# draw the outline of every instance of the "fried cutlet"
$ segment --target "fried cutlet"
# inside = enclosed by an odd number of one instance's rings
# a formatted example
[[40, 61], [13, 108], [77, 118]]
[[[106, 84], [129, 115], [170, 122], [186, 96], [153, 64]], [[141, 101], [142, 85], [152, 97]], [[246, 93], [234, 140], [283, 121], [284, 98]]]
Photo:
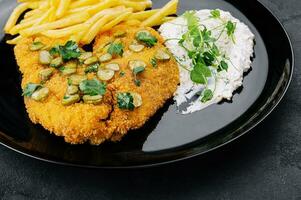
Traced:
[[[142, 29], [138, 27], [131, 27], [124, 25], [120, 25], [107, 32], [99, 34], [94, 44], [93, 54], [97, 56], [102, 53], [104, 44], [116, 39], [115, 34], [121, 31], [126, 33], [126, 36], [117, 39], [124, 45], [124, 53], [122, 57], [117, 57], [109, 62], [119, 63], [120, 69], [120, 73], [115, 73], [114, 78], [106, 82], [107, 88], [101, 103], [95, 105], [80, 102], [67, 106], [62, 105], [62, 100], [67, 89], [68, 76], [63, 76], [57, 69], [51, 78], [43, 84], [48, 88], [50, 92], [48, 97], [43, 101], [39, 102], [27, 97], [24, 97], [26, 108], [30, 118], [33, 123], [40, 124], [46, 129], [58, 136], [63, 136], [66, 142], [74, 144], [83, 143], [87, 141], [93, 144], [97, 145], [107, 140], [118, 141], [130, 130], [140, 128], [164, 104], [166, 100], [172, 97], [175, 91], [179, 81], [177, 64], [173, 58], [167, 61], [162, 62], [158, 62], [157, 66], [153, 66], [149, 63], [157, 50], [164, 47], [162, 38], [156, 31], [150, 28], [145, 28], [159, 40], [153, 48], [147, 47], [141, 52], [135, 53], [129, 50], [129, 45], [134, 39], [135, 33]], [[30, 39], [23, 39], [20, 43], [15, 46], [15, 55], [22, 74], [22, 89], [28, 83], [40, 83], [38, 72], [46, 67], [39, 63], [39, 53], [36, 51], [30, 51], [29, 46], [33, 43], [34, 38]], [[141, 95], [143, 102], [141, 106], [132, 110], [126, 110], [119, 108], [117, 101], [117, 94], [121, 92], [135, 92]], [[141, 60], [148, 63], [144, 72], [134, 77], [132, 72], [128, 65], [131, 60]], [[64, 44], [67, 40], [54, 40], [43, 37], [39, 37], [40, 41], [48, 46], [53, 46], [59, 44]], [[90, 80], [97, 77], [95, 73], [88, 73], [88, 79]], [[83, 69], [78, 69], [76, 73], [80, 74], [84, 73]], [[135, 78], [139, 78], [140, 86], [135, 83]]]

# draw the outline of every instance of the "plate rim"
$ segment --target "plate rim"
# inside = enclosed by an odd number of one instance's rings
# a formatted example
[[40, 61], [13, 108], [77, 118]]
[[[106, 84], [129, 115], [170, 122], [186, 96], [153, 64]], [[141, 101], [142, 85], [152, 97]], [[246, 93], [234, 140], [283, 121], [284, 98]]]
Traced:
[[[237, 140], [248, 133], [257, 126], [265, 120], [275, 109], [281, 102], [286, 94], [291, 84], [294, 73], [295, 67], [295, 55], [293, 46], [291, 38], [286, 29], [280, 20], [271, 10], [271, 9], [264, 5], [261, 1], [257, 0], [257, 1], [265, 10], [271, 14], [273, 18], [277, 21], [281, 28], [284, 32], [290, 49], [291, 57], [290, 70], [290, 74], [288, 78], [287, 83], [282, 93], [274, 104], [262, 116], [249, 127], [244, 130], [239, 134], [228, 140], [222, 143], [201, 152], [192, 153], [191, 155], [187, 155], [180, 158], [177, 158], [164, 161], [159, 161], [155, 163], [141, 164], [131, 164], [124, 166], [105, 166], [86, 164], [79, 164], [66, 161], [61, 161], [54, 159], [48, 158], [44, 158], [43, 155], [39, 155], [39, 153], [28, 153], [26, 148], [19, 146], [15, 146], [12, 144], [8, 144], [11, 142], [5, 142], [0, 136], [0, 145], [1, 145], [11, 150], [27, 157], [31, 158], [48, 163], [50, 163], [62, 166], [76, 167], [80, 168], [101, 169], [133, 169], [153, 167], [158, 166], [165, 165], [182, 161], [190, 159], [199, 156], [203, 155], [221, 148]], [[0, 133], [5, 134], [1, 130]]]

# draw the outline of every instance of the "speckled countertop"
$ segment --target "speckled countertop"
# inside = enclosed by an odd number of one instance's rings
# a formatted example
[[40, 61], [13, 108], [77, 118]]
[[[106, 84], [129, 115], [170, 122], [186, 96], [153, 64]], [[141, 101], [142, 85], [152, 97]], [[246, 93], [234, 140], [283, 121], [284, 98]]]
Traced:
[[210, 154], [205, 157], [158, 168], [124, 171], [92, 170], [58, 166], [31, 159], [0, 146], [0, 199], [123, 199], [203, 199], [301, 199], [301, 66], [301, 0], [260, 0], [279, 17], [291, 37], [295, 52], [296, 60], [295, 72], [291, 86], [282, 102], [274, 112], [261, 124], [249, 134], [238, 141], [216, 152]]

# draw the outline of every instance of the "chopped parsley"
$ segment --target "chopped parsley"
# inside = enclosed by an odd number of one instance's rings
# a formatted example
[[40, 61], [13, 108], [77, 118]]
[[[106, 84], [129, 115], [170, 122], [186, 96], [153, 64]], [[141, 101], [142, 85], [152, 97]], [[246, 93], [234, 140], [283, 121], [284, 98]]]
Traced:
[[28, 83], [23, 90], [22, 96], [31, 97], [34, 92], [42, 87], [42, 85], [33, 83]]
[[137, 87], [141, 86], [141, 81], [137, 79], [137, 75], [143, 72], [144, 70], [145, 72], [145, 67], [141, 66], [137, 66], [139, 67], [135, 67], [133, 70], [133, 72], [135, 80], [134, 81], [136, 86], [139, 86]]
[[97, 72], [99, 67], [99, 63], [95, 63], [93, 64], [92, 64], [86, 67], [85, 72], [86, 73], [88, 73]]
[[113, 56], [122, 56], [124, 52], [123, 48], [124, 48], [122, 44], [120, 43], [111, 43], [109, 47], [107, 52]]
[[122, 71], [119, 73], [120, 77], [122, 77], [126, 74], [124, 73], [126, 72]]
[[134, 105], [134, 99], [130, 92], [126, 92], [124, 93], [118, 93], [117, 98], [117, 103], [119, 108], [121, 109], [130, 110], [134, 110], [135, 106]]
[[69, 60], [78, 58], [81, 55], [80, 50], [76, 42], [70, 40], [64, 46], [58, 45], [60, 46], [56, 46], [51, 49], [50, 49], [49, 53], [54, 56], [57, 55], [61, 55], [64, 61], [69, 61]]
[[136, 39], [141, 42], [142, 42], [149, 47], [153, 47], [157, 42], [158, 41], [157, 38], [152, 35], [147, 31], [141, 31], [136, 34]]
[[150, 62], [153, 67], [157, 67], [158, 63], [157, 64], [157, 60], [154, 56], [153, 58], [151, 58]]
[[93, 80], [85, 80], [80, 83], [79, 87], [81, 91], [82, 91], [84, 95], [96, 96], [97, 95], [104, 95], [106, 91], [106, 84], [102, 83], [101, 83], [96, 79], [91, 79]]

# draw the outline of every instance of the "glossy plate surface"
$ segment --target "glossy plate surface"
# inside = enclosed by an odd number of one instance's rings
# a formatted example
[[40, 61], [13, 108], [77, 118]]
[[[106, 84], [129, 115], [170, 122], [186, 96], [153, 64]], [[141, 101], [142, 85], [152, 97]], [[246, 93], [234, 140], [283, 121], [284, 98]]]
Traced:
[[[245, 0], [241, 1], [233, 0], [224, 1], [220, 0], [182, 0], [179, 9], [179, 14], [192, 9], [213, 9], [217, 8], [231, 12], [234, 16], [248, 25], [256, 37], [255, 54], [251, 70], [245, 76], [243, 87], [236, 92], [231, 103], [226, 101], [190, 115], [181, 115], [176, 112], [176, 108], [171, 99], [143, 128], [130, 132], [119, 144], [107, 143], [98, 147], [86, 145], [73, 146], [65, 143], [62, 138], [51, 135], [39, 125], [32, 124], [27, 115], [21, 95], [20, 80], [20, 74], [14, 59], [13, 48], [4, 42], [6, 37], [1, 31], [0, 35], [2, 41], [0, 47], [1, 62], [0, 73], [0, 142], [7, 147], [29, 156], [43, 160], [63, 164], [90, 167], [119, 168], [148, 166], [166, 163], [202, 154], [221, 146], [241, 136], [260, 122], [275, 108], [287, 90], [292, 76], [294, 62], [292, 49], [289, 38], [279, 21], [260, 3], [255, 0]], [[9, 0], [1, 0], [0, 5], [0, 24], [1, 30], [9, 14], [15, 5], [15, 1]], [[168, 0], [153, 0], [155, 7], [162, 6]]]

